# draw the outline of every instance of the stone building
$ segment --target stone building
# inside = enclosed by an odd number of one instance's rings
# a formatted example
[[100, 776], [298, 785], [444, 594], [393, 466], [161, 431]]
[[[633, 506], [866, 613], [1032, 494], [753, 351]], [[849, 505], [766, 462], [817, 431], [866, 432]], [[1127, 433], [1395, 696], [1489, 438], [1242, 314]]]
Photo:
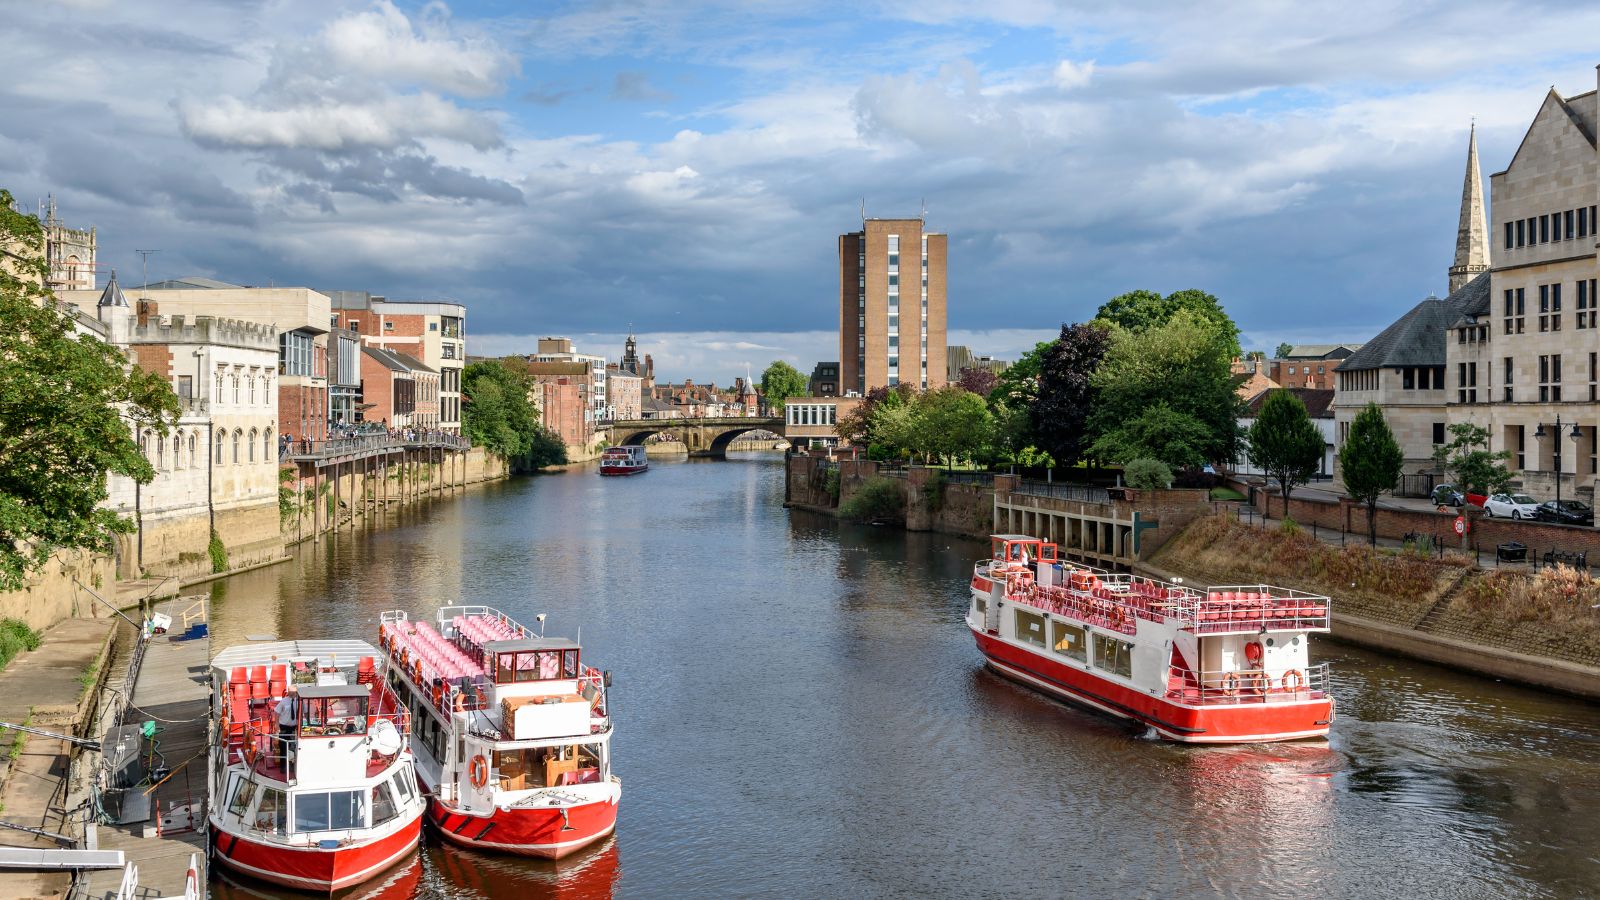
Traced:
[[97, 237], [95, 228], [83, 229], [68, 228], [57, 216], [56, 204], [52, 195], [41, 206], [39, 217], [44, 229], [46, 257], [49, 267], [47, 285], [54, 290], [93, 290], [97, 288], [96, 267]]
[[607, 397], [611, 407], [611, 417], [616, 420], [633, 420], [642, 417], [643, 381], [642, 376], [623, 370], [617, 363], [606, 366], [607, 382]]
[[589, 381], [584, 393], [588, 408], [586, 418], [591, 428], [598, 422], [611, 417], [607, 391], [606, 361], [604, 357], [577, 352], [571, 339], [563, 337], [544, 337], [537, 340], [537, 352], [528, 359], [532, 363], [543, 363], [581, 364], [584, 368], [581, 376]]
[[1490, 176], [1490, 203], [1486, 214], [1478, 182], [1475, 132], [1470, 140], [1455, 259], [1448, 273], [1453, 290], [1445, 300], [1428, 299], [1341, 365], [1336, 413], [1342, 438], [1355, 411], [1369, 399], [1379, 402], [1406, 448], [1408, 472], [1427, 470], [1432, 448], [1446, 442], [1449, 424], [1471, 422], [1489, 430], [1491, 450], [1506, 452], [1521, 488], [1541, 499], [1556, 493], [1558, 477], [1563, 496], [1592, 497], [1596, 473], [1596, 429], [1600, 422], [1596, 339], [1600, 313], [1596, 245], [1600, 237], [1600, 148], [1595, 139], [1600, 106], [1596, 90], [1565, 98], [1553, 89], [1547, 93], [1507, 168]]

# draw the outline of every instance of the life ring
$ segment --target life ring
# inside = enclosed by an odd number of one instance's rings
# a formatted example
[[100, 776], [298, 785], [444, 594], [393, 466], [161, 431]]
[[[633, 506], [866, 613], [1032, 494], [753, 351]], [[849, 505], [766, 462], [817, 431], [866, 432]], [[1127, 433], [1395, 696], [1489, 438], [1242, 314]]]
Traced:
[[464, 692], [459, 691], [454, 694], [453, 709], [456, 712], [465, 712], [466, 708]]
[[253, 740], [248, 740], [243, 749], [243, 755], [246, 765], [250, 768], [254, 769], [258, 756], [258, 751]]
[[[1304, 676], [1299, 670], [1291, 669], [1283, 674], [1280, 682], [1284, 690], [1288, 692], [1298, 692], [1304, 685]], [[1291, 675], [1293, 679], [1293, 685], [1291, 688]]]
[[1253, 664], [1257, 664], [1262, 660], [1264, 651], [1261, 643], [1256, 641], [1250, 641], [1245, 646], [1245, 656], [1248, 661]]
[[483, 788], [488, 778], [488, 764], [482, 753], [474, 756], [469, 765], [469, 780], [475, 788]]
[[1228, 696], [1236, 696], [1239, 691], [1240, 680], [1239, 675], [1235, 672], [1228, 672], [1223, 677], [1221, 683], [1221, 687], [1224, 694]]

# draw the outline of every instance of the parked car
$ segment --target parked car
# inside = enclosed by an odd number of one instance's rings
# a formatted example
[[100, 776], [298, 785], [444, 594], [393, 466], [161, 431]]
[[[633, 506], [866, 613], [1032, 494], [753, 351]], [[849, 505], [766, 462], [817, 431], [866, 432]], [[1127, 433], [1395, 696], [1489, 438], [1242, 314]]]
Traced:
[[1594, 510], [1588, 504], [1578, 500], [1552, 500], [1540, 504], [1536, 513], [1538, 520], [1571, 525], [1594, 526]]
[[1525, 494], [1516, 494], [1498, 493], [1489, 497], [1484, 506], [1487, 515], [1491, 517], [1508, 517], [1514, 519], [1536, 519], [1539, 502]]
[[1431, 500], [1435, 505], [1461, 507], [1465, 501], [1463, 495], [1450, 484], [1440, 484], [1435, 487], [1431, 495]]

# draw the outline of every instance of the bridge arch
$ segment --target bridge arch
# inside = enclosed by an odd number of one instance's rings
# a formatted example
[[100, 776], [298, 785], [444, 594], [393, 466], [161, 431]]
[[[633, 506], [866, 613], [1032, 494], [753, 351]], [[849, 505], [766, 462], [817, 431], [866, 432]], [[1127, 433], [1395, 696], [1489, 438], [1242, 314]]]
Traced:
[[691, 456], [726, 457], [727, 448], [740, 436], [757, 431], [769, 432], [783, 437], [784, 425], [782, 418], [724, 417], [725, 418], [640, 420], [614, 422], [610, 428], [610, 443], [625, 445], [643, 445], [650, 436], [657, 434], [669, 434], [685, 445]]

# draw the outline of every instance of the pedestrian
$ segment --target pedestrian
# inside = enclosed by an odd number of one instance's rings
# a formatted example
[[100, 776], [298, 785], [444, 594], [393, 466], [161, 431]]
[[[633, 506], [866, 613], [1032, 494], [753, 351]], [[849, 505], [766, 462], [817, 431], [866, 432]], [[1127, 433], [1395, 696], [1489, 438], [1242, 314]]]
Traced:
[[294, 735], [296, 699], [291, 689], [278, 701], [276, 708], [278, 731], [278, 745], [277, 758], [281, 760], [286, 773], [289, 767], [289, 757]]

